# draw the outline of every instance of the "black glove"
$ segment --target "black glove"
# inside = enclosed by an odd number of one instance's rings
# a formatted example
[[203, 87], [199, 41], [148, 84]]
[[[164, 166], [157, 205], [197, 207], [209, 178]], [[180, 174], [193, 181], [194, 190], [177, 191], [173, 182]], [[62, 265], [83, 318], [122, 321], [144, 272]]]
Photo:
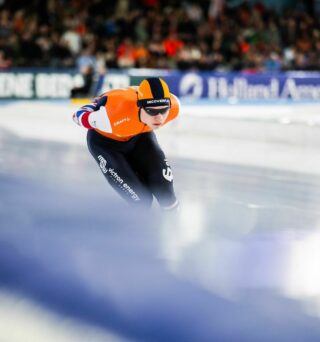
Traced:
[[102, 106], [106, 106], [105, 105], [107, 101], [107, 96], [103, 96], [95, 98], [93, 102], [96, 104], [96, 107], [94, 111], [100, 110], [98, 109]]

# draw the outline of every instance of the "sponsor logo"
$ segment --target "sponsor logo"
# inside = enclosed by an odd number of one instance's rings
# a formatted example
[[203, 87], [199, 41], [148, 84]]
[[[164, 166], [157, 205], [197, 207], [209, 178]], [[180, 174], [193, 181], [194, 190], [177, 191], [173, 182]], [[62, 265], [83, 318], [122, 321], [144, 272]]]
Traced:
[[99, 155], [98, 157], [99, 163], [100, 161], [99, 165], [103, 173], [106, 174], [108, 172], [106, 168], [107, 162], [103, 156]]
[[119, 184], [123, 184], [124, 181], [123, 180], [117, 173], [113, 168], [109, 168], [108, 171], [110, 175], [113, 179], [114, 180], [118, 182]]
[[173, 180], [173, 176], [172, 171], [170, 165], [169, 165], [167, 160], [166, 159], [164, 160], [167, 166], [167, 168], [163, 169], [162, 172], [163, 176], [167, 181], [172, 182]]
[[126, 183], [124, 181], [113, 168], [107, 168], [107, 162], [105, 158], [103, 156], [99, 155], [98, 157], [99, 163], [100, 168], [104, 174], [108, 174], [109, 177], [126, 193], [135, 201], [140, 201], [139, 197], [131, 187]]
[[129, 193], [131, 197], [134, 201], [139, 201], [140, 199], [138, 195], [134, 192], [128, 184], [124, 183], [123, 185], [123, 189]]
[[317, 77], [312, 77], [306, 73], [302, 73], [303, 76], [289, 77], [284, 76], [272, 77], [268, 74], [261, 77], [224, 77], [218, 76], [202, 77], [197, 74], [189, 73], [182, 77], [179, 86], [179, 95], [182, 97], [187, 97], [195, 99], [206, 97], [213, 99], [267, 99], [291, 98], [295, 100], [320, 99], [320, 83], [316, 81]]
[[128, 117], [122, 119], [121, 120], [117, 121], [112, 125], [116, 126], [119, 125], [123, 123], [131, 121], [132, 120]]
[[164, 99], [155, 99], [145, 100], [144, 102], [146, 107], [146, 105], [162, 104], [166, 104], [170, 103], [170, 99], [166, 98], [162, 98]]

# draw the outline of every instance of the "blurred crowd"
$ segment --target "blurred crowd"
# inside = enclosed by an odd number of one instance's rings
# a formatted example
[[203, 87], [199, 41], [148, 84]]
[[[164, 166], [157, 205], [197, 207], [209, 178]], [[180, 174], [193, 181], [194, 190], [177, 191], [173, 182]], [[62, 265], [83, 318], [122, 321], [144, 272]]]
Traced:
[[90, 0], [27, 0], [0, 0], [0, 70], [16, 67], [31, 67], [76, 68], [103, 72], [107, 69], [128, 68], [151, 68], [211, 71], [234, 71], [243, 70], [255, 72], [260, 71], [299, 70], [320, 70], [320, 18], [301, 6], [285, 10], [279, 13], [263, 4], [240, 1], [235, 5], [232, 1], [216, 0], [189, 1], [157, 0]]

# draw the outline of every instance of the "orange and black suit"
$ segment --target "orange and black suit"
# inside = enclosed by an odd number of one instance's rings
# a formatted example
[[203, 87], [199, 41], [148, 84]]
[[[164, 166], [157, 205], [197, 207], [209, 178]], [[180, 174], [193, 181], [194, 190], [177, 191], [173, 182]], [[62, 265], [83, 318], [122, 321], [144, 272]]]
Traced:
[[[155, 134], [150, 127], [140, 121], [140, 109], [138, 105], [138, 87], [130, 87], [121, 89], [110, 90], [89, 104], [81, 107], [73, 116], [75, 122], [88, 129], [87, 138], [88, 149], [98, 164], [102, 172], [110, 184], [125, 200], [138, 205], [151, 206], [154, 195], [162, 208], [167, 209], [175, 208], [178, 202], [174, 193], [172, 171], [164, 153], [158, 143]], [[164, 124], [178, 117], [180, 107], [178, 99], [170, 93], [170, 110]]]

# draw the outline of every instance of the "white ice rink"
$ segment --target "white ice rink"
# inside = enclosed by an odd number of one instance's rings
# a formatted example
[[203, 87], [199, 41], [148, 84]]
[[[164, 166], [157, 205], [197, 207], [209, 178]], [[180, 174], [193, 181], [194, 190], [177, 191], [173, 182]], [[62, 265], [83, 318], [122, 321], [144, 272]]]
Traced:
[[[109, 215], [118, 203], [88, 152], [86, 145], [86, 130], [74, 124], [71, 117], [76, 107], [65, 101], [18, 101], [3, 102], [0, 123], [0, 341], [18, 342], [85, 341], [196, 341], [224, 340], [229, 341], [320, 341], [320, 103], [286, 103], [258, 104], [182, 102], [181, 118], [160, 129], [156, 134], [174, 169], [176, 191], [181, 202], [181, 210], [176, 217], [160, 218], [154, 213], [154, 219], [147, 216], [142, 220], [131, 213], [123, 214], [119, 222]], [[153, 220], [161, 220], [161, 225], [153, 227]]]
[[[320, 143], [320, 103], [289, 103], [253, 105], [219, 104], [214, 103], [197, 105], [196, 103], [184, 102], [181, 117], [157, 132], [159, 138], [167, 154], [174, 157], [271, 168], [308, 173], [320, 174], [320, 159], [314, 157], [318, 154]], [[64, 101], [58, 102], [36, 102], [18, 101], [6, 105], [0, 117], [0, 127], [20, 136], [21, 138], [45, 140], [84, 145], [85, 141], [85, 131], [76, 126], [71, 119], [70, 114], [78, 108]]]

